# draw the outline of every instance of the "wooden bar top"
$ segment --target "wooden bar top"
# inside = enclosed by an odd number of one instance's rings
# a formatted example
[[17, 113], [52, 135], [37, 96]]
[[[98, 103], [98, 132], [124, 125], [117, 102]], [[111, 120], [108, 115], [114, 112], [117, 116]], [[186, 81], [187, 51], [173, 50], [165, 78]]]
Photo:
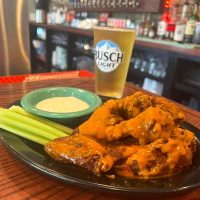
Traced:
[[[157, 199], [184, 200], [196, 200], [200, 199], [200, 188], [188, 193], [164, 198], [165, 195], [158, 197], [149, 197], [129, 196], [112, 193], [108, 193], [103, 191], [98, 191], [69, 184], [59, 181], [54, 178], [45, 175], [28, 166], [18, 159], [1, 143], [0, 144], [0, 199], [5, 200], [20, 200], [31, 199], [35, 200], [46, 199], [59, 200], [66, 199], [79, 200], [77, 199], [86, 200], [91, 200], [126, 199], [132, 199], [136, 200], [141, 199], [145, 200], [146, 199], [150, 200]], [[16, 84], [0, 84], [0, 107], [7, 107], [14, 102], [20, 99], [24, 95], [33, 90], [45, 87], [60, 86], [68, 86], [77, 87], [89, 90], [94, 91], [94, 78], [76, 78], [72, 79], [46, 80], [41, 81], [14, 83]], [[186, 107], [181, 106], [186, 115], [186, 121], [200, 129], [200, 113]], [[127, 83], [124, 92], [124, 96], [132, 94], [140, 89], [131, 84]]]

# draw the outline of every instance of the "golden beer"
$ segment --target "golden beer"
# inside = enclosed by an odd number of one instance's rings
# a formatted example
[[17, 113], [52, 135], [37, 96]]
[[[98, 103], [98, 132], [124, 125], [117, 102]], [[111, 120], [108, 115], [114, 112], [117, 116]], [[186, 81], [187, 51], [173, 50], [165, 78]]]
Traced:
[[96, 80], [95, 85], [95, 92], [100, 95], [110, 97], [121, 98], [122, 96], [125, 83], [127, 75], [133, 48], [135, 40], [135, 31], [130, 29], [123, 29], [103, 27], [94, 27], [94, 43], [95, 47], [94, 51], [95, 63], [95, 76]]

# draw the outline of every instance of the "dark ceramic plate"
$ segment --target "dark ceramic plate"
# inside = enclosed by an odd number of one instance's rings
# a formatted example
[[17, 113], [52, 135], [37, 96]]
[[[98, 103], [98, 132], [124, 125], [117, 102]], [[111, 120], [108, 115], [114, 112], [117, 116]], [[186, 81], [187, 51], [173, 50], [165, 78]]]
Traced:
[[0, 129], [0, 133], [1, 139], [7, 148], [18, 158], [30, 166], [48, 175], [64, 181], [64, 182], [81, 186], [93, 189], [98, 189], [110, 192], [140, 195], [159, 195], [163, 194], [168, 195], [172, 195], [180, 193], [187, 192], [196, 188], [200, 186], [200, 130], [191, 125], [185, 122], [182, 126], [194, 132], [196, 135], [198, 142], [197, 151], [196, 151], [193, 159], [193, 163], [190, 169], [178, 175], [167, 178], [147, 180], [135, 180], [120, 178], [119, 177], [113, 180], [103, 176], [101, 177], [97, 177], [86, 170], [80, 167], [70, 164], [65, 164], [59, 163], [50, 158], [45, 152], [42, 146], [20, 137], [9, 133], [9, 132]]

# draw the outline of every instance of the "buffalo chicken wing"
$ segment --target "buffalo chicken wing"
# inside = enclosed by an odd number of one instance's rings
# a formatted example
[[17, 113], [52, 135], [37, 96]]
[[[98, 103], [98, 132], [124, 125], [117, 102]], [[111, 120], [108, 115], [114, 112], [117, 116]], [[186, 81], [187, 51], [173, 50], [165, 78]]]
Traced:
[[187, 130], [180, 128], [180, 124], [184, 119], [184, 114], [175, 104], [170, 102], [163, 98], [147, 95], [142, 92], [138, 92], [130, 96], [115, 100], [109, 100], [96, 110], [87, 121], [75, 129], [74, 134], [68, 137], [59, 138], [49, 142], [45, 147], [45, 151], [54, 159], [63, 162], [70, 162], [85, 168], [97, 175], [112, 173], [123, 177], [132, 178], [145, 178], [161, 176], [168, 176], [182, 171], [191, 166], [192, 162], [193, 154], [196, 148], [196, 140], [194, 134]]

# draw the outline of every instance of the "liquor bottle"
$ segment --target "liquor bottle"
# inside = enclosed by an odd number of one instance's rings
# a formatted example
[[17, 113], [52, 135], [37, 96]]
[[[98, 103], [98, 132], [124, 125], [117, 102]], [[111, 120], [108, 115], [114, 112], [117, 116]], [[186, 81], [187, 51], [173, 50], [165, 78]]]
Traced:
[[178, 18], [177, 14], [178, 12], [178, 4], [173, 5], [175, 6], [170, 7], [170, 9], [169, 14], [170, 12], [169, 23], [167, 25], [165, 37], [166, 39], [173, 40], [174, 36], [175, 29], [176, 25], [176, 22]]
[[197, 8], [198, 12], [197, 14], [198, 16], [200, 20], [200, 0], [198, 2], [198, 10]]
[[80, 8], [80, 0], [76, 0], [76, 8]]
[[182, 12], [180, 19], [177, 21], [174, 35], [174, 41], [181, 42], [185, 41], [184, 40], [184, 36], [187, 19], [186, 16], [188, 10], [189, 4], [187, 0], [186, 0], [184, 4], [183, 3]]
[[93, 8], [97, 7], [97, 3], [96, 0], [92, 0], [92, 6]]
[[200, 22], [196, 22], [196, 27], [195, 32], [193, 38], [193, 43], [198, 44], [200, 44]]
[[192, 41], [194, 33], [196, 27], [196, 23], [199, 19], [198, 15], [197, 14], [198, 10], [198, 6], [197, 2], [195, 2], [193, 12], [190, 16], [186, 24], [184, 39], [184, 42], [188, 43], [192, 43]]
[[167, 8], [164, 14], [163, 14], [161, 19], [158, 23], [157, 31], [157, 35], [159, 39], [164, 39], [166, 34], [167, 26], [170, 20], [169, 18], [170, 16], [169, 11]]
[[97, 7], [100, 8], [101, 7], [100, 3], [101, 5], [101, 0], [97, 0]]
[[87, 8], [91, 8], [92, 6], [92, 0], [88, 0], [87, 3]]
[[108, 18], [109, 18], [109, 14], [107, 13], [101, 13], [99, 17], [98, 24], [100, 26], [107, 26]]
[[151, 38], [155, 38], [156, 34], [156, 29], [155, 22], [152, 22], [151, 25], [150, 29], [148, 33], [148, 37]]
[[151, 27], [151, 16], [152, 15], [148, 14], [144, 23], [144, 31], [143, 35], [146, 37], [148, 37], [148, 34]]
[[145, 15], [146, 14], [142, 15], [141, 21], [139, 25], [139, 30], [138, 33], [139, 31], [139, 36], [144, 36], [144, 31], [145, 19]]

